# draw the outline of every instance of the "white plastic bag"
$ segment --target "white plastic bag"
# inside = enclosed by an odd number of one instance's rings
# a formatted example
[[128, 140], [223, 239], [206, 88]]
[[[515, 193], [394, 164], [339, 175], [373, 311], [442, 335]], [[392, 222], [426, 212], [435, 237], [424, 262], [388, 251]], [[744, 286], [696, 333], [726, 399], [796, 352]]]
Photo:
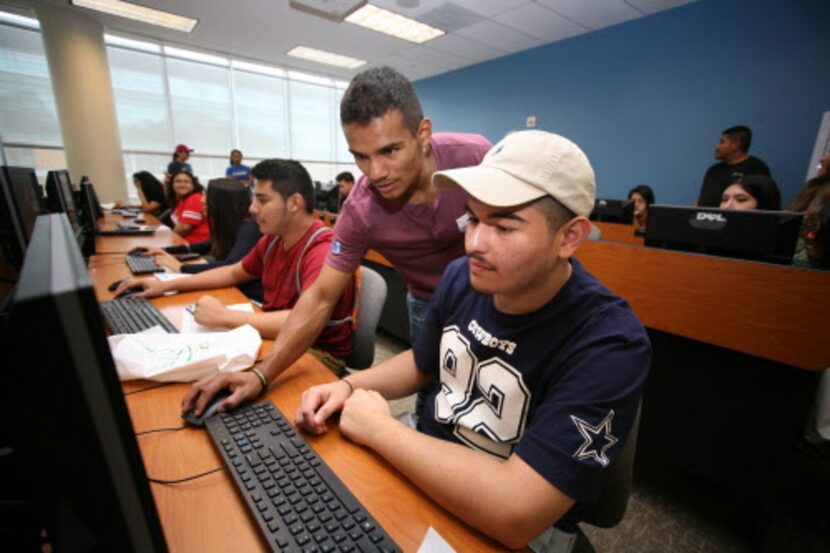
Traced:
[[120, 380], [144, 379], [167, 382], [191, 382], [218, 372], [231, 372], [244, 370], [254, 364], [262, 342], [259, 332], [248, 324], [230, 331], [211, 333], [183, 334], [169, 334], [158, 329], [136, 334], [112, 335], [108, 339]]

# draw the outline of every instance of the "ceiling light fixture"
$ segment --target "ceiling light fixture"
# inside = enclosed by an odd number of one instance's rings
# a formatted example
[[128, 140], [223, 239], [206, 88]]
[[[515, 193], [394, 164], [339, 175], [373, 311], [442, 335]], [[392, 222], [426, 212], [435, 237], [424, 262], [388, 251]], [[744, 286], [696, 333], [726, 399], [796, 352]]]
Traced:
[[289, 4], [294, 9], [334, 21], [341, 22], [347, 16], [367, 3], [367, 0], [290, 0]]
[[193, 30], [198, 20], [181, 16], [166, 12], [141, 6], [118, 0], [71, 0], [73, 5], [98, 11], [146, 23], [189, 33]]
[[409, 41], [420, 44], [446, 34], [446, 32], [415, 20], [370, 4], [367, 4], [347, 17], [345, 21]]
[[321, 50], [302, 46], [297, 46], [287, 53], [290, 56], [325, 64], [351, 69], [365, 65], [366, 61]]

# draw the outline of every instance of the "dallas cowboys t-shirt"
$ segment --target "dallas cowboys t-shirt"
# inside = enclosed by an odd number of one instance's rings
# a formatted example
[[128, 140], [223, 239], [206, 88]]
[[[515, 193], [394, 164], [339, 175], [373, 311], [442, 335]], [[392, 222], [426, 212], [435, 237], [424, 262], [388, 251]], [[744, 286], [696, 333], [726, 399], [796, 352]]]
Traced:
[[594, 501], [601, 490], [607, 468], [618, 457], [632, 425], [650, 363], [651, 351], [646, 332], [627, 303], [610, 292], [573, 258], [571, 277], [552, 300], [535, 312], [515, 315], [501, 313], [494, 308], [492, 297], [476, 293], [470, 285], [467, 257], [450, 263], [431, 301], [424, 328], [413, 350], [419, 370], [437, 375], [442, 384], [428, 399], [424, 415], [419, 419], [418, 430], [433, 436], [462, 444], [504, 460], [514, 453], [578, 504], [556, 524], [567, 531], [579, 520], [579, 504]]

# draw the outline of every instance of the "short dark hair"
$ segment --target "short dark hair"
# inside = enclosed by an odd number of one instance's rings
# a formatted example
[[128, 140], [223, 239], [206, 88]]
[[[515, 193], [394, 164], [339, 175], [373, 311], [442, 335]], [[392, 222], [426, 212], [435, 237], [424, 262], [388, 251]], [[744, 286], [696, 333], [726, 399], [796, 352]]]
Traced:
[[632, 195], [636, 193], [643, 197], [646, 202], [646, 205], [649, 206], [655, 203], [655, 196], [653, 191], [649, 185], [641, 184], [631, 189], [628, 194], [627, 198], [630, 200]]
[[342, 181], [346, 181], [352, 183], [356, 182], [352, 173], [348, 171], [345, 171], [338, 174], [335, 179], [336, 182]]
[[737, 141], [743, 151], [747, 153], [750, 149], [752, 138], [752, 132], [750, 128], [743, 125], [731, 127], [722, 132], [722, 134], [728, 136], [733, 140]]
[[368, 125], [372, 119], [381, 117], [391, 110], [399, 110], [409, 131], [415, 136], [423, 118], [423, 112], [412, 83], [405, 77], [391, 67], [369, 68], [353, 78], [342, 99], [340, 109], [341, 124], [345, 125], [355, 123], [362, 126]]
[[550, 233], [555, 235], [559, 228], [576, 216], [574, 212], [551, 196], [546, 195], [533, 203], [542, 213], [547, 220]]
[[295, 194], [298, 194], [304, 199], [306, 212], [312, 213], [314, 204], [314, 189], [310, 175], [302, 164], [294, 160], [276, 159], [266, 159], [256, 164], [251, 171], [256, 180], [266, 180], [270, 181], [272, 189], [286, 199]]

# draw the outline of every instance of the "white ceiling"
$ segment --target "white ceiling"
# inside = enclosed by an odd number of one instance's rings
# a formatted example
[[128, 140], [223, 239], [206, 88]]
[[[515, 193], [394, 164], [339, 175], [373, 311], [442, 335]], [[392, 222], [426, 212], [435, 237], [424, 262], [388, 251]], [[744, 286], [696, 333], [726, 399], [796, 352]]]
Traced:
[[[235, 58], [302, 70], [348, 80], [356, 73], [370, 66], [389, 65], [396, 68], [413, 81], [561, 40], [686, 4], [693, 0], [369, 0], [373, 4], [446, 30], [448, 34], [420, 45], [398, 39], [345, 22], [338, 23], [290, 8], [288, 0], [132, 0], [136, 3], [197, 19], [198, 23], [193, 32], [188, 34], [164, 29], [75, 7], [69, 7], [69, 0], [0, 0], [0, 7], [11, 6], [27, 9], [39, 3], [83, 12], [101, 21], [108, 32], [150, 38], [185, 47], [222, 53]], [[369, 63], [351, 71], [289, 57], [285, 53], [299, 45], [321, 49], [365, 60]]]

